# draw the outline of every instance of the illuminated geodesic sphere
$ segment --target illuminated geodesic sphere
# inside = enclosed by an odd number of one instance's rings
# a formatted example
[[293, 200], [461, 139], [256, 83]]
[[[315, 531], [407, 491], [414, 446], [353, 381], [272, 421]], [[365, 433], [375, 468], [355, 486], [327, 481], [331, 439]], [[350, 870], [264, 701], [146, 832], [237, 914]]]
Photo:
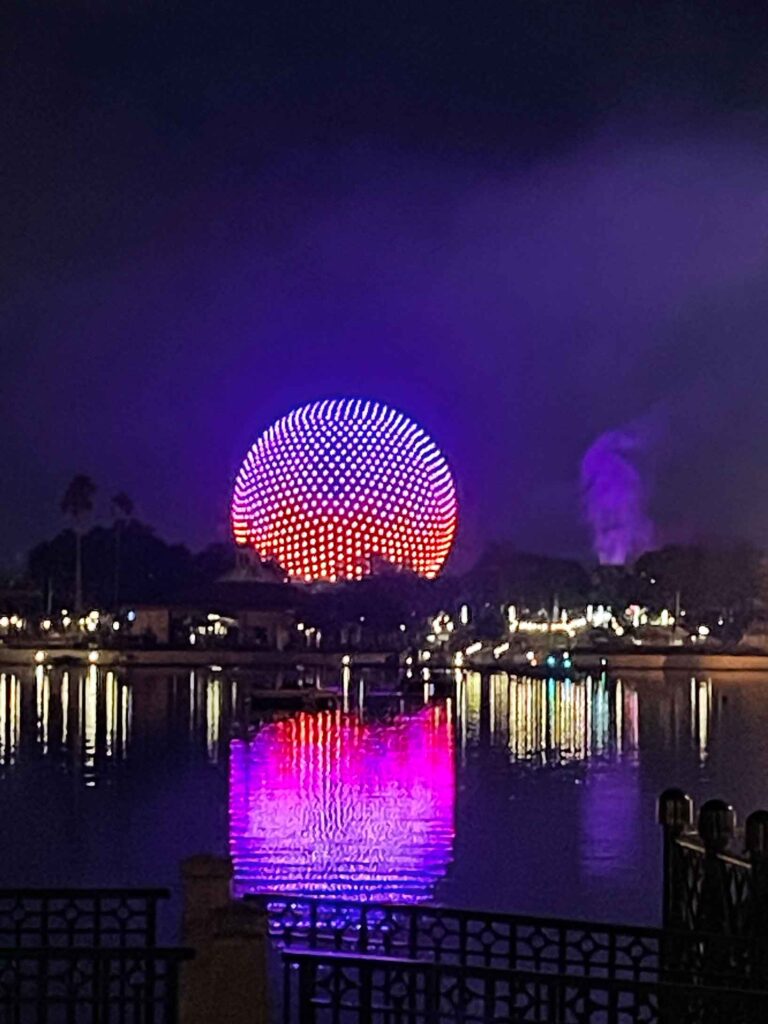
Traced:
[[453, 478], [442, 454], [423, 430], [399, 412], [377, 402], [351, 399], [322, 401], [300, 407], [275, 423], [255, 443], [244, 460], [235, 483], [231, 512], [233, 534], [238, 545], [252, 546], [262, 559], [275, 559], [288, 575], [308, 581], [358, 578], [374, 570], [378, 563], [390, 563], [431, 579], [439, 572], [450, 550], [457, 524], [457, 503]]

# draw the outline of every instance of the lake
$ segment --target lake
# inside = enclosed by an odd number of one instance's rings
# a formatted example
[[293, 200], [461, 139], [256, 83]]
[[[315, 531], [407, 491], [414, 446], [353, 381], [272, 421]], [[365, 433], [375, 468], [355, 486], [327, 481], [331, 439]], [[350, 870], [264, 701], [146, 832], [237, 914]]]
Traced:
[[165, 885], [178, 894], [179, 862], [192, 853], [229, 851], [234, 859], [236, 891], [310, 892], [409, 902], [428, 900], [467, 907], [647, 923], [660, 921], [661, 836], [655, 822], [655, 798], [668, 785], [680, 785], [698, 800], [720, 795], [734, 803], [740, 818], [768, 802], [768, 679], [752, 678], [631, 675], [574, 682], [464, 673], [403, 700], [381, 693], [383, 681], [347, 678], [342, 706], [332, 711], [287, 713], [265, 722], [248, 721], [246, 696], [253, 681], [246, 672], [109, 670], [93, 667], [0, 674], [0, 801], [2, 886]]

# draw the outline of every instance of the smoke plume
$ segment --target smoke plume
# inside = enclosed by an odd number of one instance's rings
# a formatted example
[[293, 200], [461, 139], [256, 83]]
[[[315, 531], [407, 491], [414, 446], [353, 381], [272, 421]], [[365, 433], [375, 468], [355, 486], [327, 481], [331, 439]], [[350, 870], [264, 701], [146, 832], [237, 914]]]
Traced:
[[607, 565], [624, 565], [632, 562], [645, 552], [653, 548], [656, 540], [656, 531], [649, 509], [652, 486], [652, 458], [662, 427], [659, 419], [650, 415], [642, 419], [600, 435], [587, 450], [581, 463], [581, 484], [586, 516], [593, 532], [593, 547], [600, 563]]

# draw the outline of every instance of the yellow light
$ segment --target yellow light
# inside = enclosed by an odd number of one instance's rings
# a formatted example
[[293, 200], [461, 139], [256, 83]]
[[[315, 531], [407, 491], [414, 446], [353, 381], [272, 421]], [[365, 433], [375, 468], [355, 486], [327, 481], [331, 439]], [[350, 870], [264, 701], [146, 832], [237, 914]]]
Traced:
[[99, 651], [90, 651], [89, 654], [88, 659], [91, 664], [96, 664], [99, 660]]

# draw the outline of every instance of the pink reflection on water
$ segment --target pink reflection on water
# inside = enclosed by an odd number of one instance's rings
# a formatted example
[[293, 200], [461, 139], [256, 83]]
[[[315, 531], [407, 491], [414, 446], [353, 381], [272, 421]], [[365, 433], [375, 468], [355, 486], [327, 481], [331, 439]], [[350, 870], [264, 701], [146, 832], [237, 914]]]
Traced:
[[235, 870], [235, 890], [238, 895], [254, 891], [299, 894], [331, 894], [364, 900], [415, 902], [429, 899], [452, 859], [454, 832], [455, 773], [453, 731], [445, 706], [430, 706], [412, 715], [404, 715], [383, 723], [363, 722], [354, 714], [332, 711], [297, 716], [265, 726], [251, 741], [232, 740], [230, 764], [230, 848]]

